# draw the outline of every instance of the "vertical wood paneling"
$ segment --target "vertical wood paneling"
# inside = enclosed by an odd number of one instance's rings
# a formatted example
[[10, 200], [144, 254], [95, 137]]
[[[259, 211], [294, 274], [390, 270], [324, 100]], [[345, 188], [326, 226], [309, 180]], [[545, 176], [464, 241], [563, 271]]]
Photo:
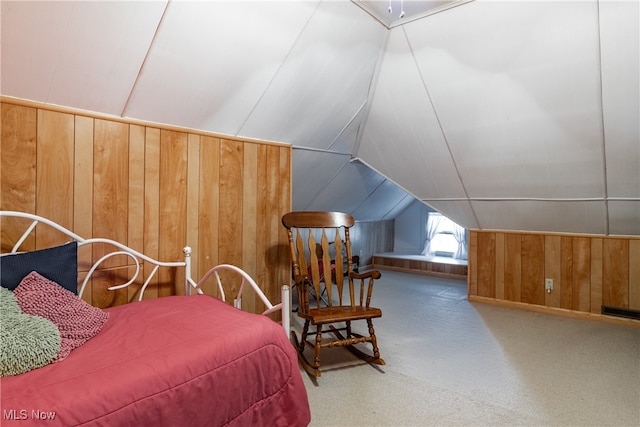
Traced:
[[572, 309], [573, 305], [573, 239], [569, 236], [563, 236], [561, 239], [561, 292], [560, 308]]
[[[220, 190], [219, 185], [220, 179], [219, 175], [220, 161], [220, 139], [211, 137], [201, 137], [200, 162], [201, 168], [199, 198], [199, 250], [197, 254], [199, 266], [197, 277], [201, 277], [212, 267], [219, 264], [219, 222]], [[207, 294], [219, 296], [218, 290], [210, 279], [203, 288]]]
[[[128, 244], [129, 160], [128, 154], [129, 146], [129, 128], [127, 124], [100, 119], [96, 119], [94, 123], [94, 171], [93, 236], [108, 238]], [[108, 287], [122, 283], [126, 280], [127, 269], [118, 270], [98, 276], [93, 280], [92, 289], [92, 303], [100, 307], [123, 303], [128, 300], [128, 291], [124, 289], [109, 292]], [[125, 265], [131, 261], [127, 257], [119, 256], [107, 259], [101, 266], [105, 268]], [[94, 263], [107, 252], [111, 252], [113, 248], [101, 244], [97, 244], [92, 246]]]
[[478, 272], [479, 268], [477, 259], [480, 248], [479, 249], [478, 238], [479, 232], [475, 231], [471, 231], [469, 235], [468, 270], [468, 295], [478, 296]]
[[[5, 210], [12, 210], [35, 213], [36, 205], [36, 160], [37, 110], [33, 108], [2, 103], [1, 107], [0, 174], [0, 209]], [[17, 241], [27, 225], [26, 221], [3, 218], [0, 224], [0, 234], [3, 252], [11, 249], [12, 243]], [[35, 236], [31, 236], [23, 243], [22, 250], [35, 250]]]
[[[243, 253], [252, 255], [244, 257], [244, 265], [246, 270], [254, 279], [258, 285], [264, 286], [265, 282], [262, 277], [258, 277], [258, 259], [261, 255], [258, 253], [259, 247], [255, 241], [258, 231], [257, 221], [258, 215], [258, 146], [255, 144], [245, 144], [243, 164], [243, 187], [242, 216], [243, 228], [242, 241]], [[256, 294], [250, 289], [243, 290], [243, 298], [242, 305], [244, 310], [254, 312], [258, 310], [264, 311], [263, 304], [257, 301]]]
[[522, 272], [521, 259], [521, 235], [510, 233], [505, 236], [505, 299], [520, 302], [521, 300], [521, 292], [522, 288], [521, 281]]
[[[201, 138], [199, 135], [189, 134], [188, 145], [187, 174], [187, 195], [186, 244], [192, 249], [192, 253], [199, 254], [199, 248], [198, 228], [199, 220], [198, 214], [199, 210], [199, 191], [200, 169], [200, 154]], [[191, 262], [192, 276], [197, 277], [199, 261], [198, 256], [191, 256]]]
[[[93, 179], [94, 175], [93, 152], [94, 128], [94, 119], [82, 116], [75, 116], [74, 167], [74, 226], [74, 230], [78, 235], [89, 237], [93, 236], [93, 223], [92, 219], [93, 205]], [[92, 259], [90, 247], [81, 247], [78, 251], [78, 258], [79, 270], [86, 271], [90, 268]], [[91, 292], [89, 287], [86, 292]]]
[[591, 312], [600, 314], [603, 301], [603, 239], [595, 238], [591, 240]]
[[[153, 258], [157, 259], [159, 256], [159, 233], [160, 186], [160, 129], [147, 127], [145, 130], [145, 157], [144, 174], [145, 178], [144, 191], [144, 253]], [[158, 296], [158, 276], [156, 275], [150, 282], [150, 288], [145, 293], [145, 297], [153, 298]], [[147, 264], [143, 267], [146, 281], [152, 271], [152, 267]]]
[[615, 307], [628, 308], [629, 300], [629, 244], [628, 240], [620, 239], [605, 239], [603, 247], [603, 305]]
[[544, 236], [524, 234], [522, 237], [522, 302], [531, 304], [544, 305], [545, 301], [544, 278], [545, 265], [544, 246]]
[[496, 285], [495, 298], [503, 300], [505, 296], [505, 233], [496, 233]]
[[[129, 145], [129, 130], [127, 124], [97, 119], [95, 123], [94, 154], [94, 169], [93, 236], [109, 238], [126, 244], [128, 237], [128, 221], [129, 179], [128, 173], [129, 163], [128, 153]], [[94, 245], [94, 260], [98, 259], [109, 249], [101, 245]], [[106, 260], [105, 265], [122, 265], [127, 262], [122, 256], [115, 259]]]
[[144, 218], [145, 196], [144, 192], [145, 174], [145, 127], [132, 124], [129, 128], [129, 146], [128, 185], [128, 245], [133, 248], [142, 252], [144, 249]]
[[[2, 113], [0, 205], [3, 209], [40, 213], [87, 237], [105, 237], [120, 241], [152, 257], [167, 261], [181, 259], [183, 245], [188, 244], [195, 248], [193, 276], [197, 279], [212, 266], [225, 262], [237, 265], [253, 275], [262, 275], [261, 285], [266, 294], [278, 300], [281, 282], [290, 276], [288, 260], [282, 260], [280, 248], [288, 248], [280, 217], [291, 208], [291, 146], [220, 138], [194, 132], [149, 126], [116, 118], [112, 120], [51, 109], [8, 104], [3, 101], [0, 106]], [[108, 260], [98, 272], [84, 296], [96, 306], [103, 307], [125, 303], [138, 296], [136, 291], [111, 292], [106, 287], [121, 284], [123, 278], [135, 268], [128, 257], [116, 257]], [[144, 294], [148, 298], [183, 292], [183, 276], [162, 270]], [[25, 228], [3, 221], [0, 230], [4, 245]], [[44, 234], [26, 242], [22, 249], [29, 250], [48, 245], [50, 238]], [[243, 307], [248, 311], [261, 309], [248, 292]], [[84, 262], [84, 270], [89, 269], [90, 256], [96, 259], [105, 249], [94, 248]], [[240, 283], [225, 284], [229, 302]], [[217, 295], [212, 281], [206, 292]], [[148, 278], [151, 268], [144, 265], [144, 278]]]
[[[134, 249], [144, 253], [144, 170], [145, 148], [145, 130], [144, 126], [134, 125], [129, 125], [129, 154], [128, 179], [128, 245]], [[140, 274], [135, 284], [127, 288], [129, 301], [133, 301], [137, 298], [142, 286], [144, 282], [144, 274]], [[146, 299], [150, 296], [145, 295]]]
[[[280, 163], [278, 168], [279, 182], [278, 188], [279, 190], [279, 212], [289, 212], [292, 208], [292, 198], [291, 175], [291, 149], [287, 147], [279, 147], [280, 157]], [[273, 287], [273, 291], [280, 292], [281, 286], [290, 283], [291, 273], [291, 266], [289, 258], [289, 249], [287, 243], [287, 236], [285, 228], [281, 226], [281, 215], [278, 215], [277, 220], [279, 226], [279, 252], [277, 269], [279, 273], [277, 281], [278, 286]]]
[[587, 312], [591, 311], [591, 262], [591, 248], [590, 239], [585, 237], [573, 237], [573, 298], [572, 309], [575, 310]]
[[[469, 272], [469, 295], [488, 296], [492, 293], [491, 285], [495, 290], [495, 298], [513, 301], [519, 301], [515, 296], [519, 288], [522, 293], [520, 301], [529, 304], [560, 308], [581, 312], [600, 313], [602, 305], [635, 309], [640, 306], [640, 264], [633, 261], [640, 258], [640, 238], [604, 237], [572, 235], [499, 232], [480, 232], [473, 229], [470, 233]], [[544, 289], [544, 278], [554, 279], [554, 288], [548, 295]], [[498, 277], [504, 270], [504, 297], [500, 298], [500, 277], [492, 278], [493, 270]], [[500, 267], [500, 255], [504, 253], [504, 267]], [[471, 285], [475, 280], [478, 284], [476, 293]], [[504, 250], [501, 246], [502, 234], [504, 234]]]
[[495, 240], [496, 240], [495, 233], [488, 232], [478, 233], [478, 295], [481, 296], [493, 298], [495, 297], [495, 284], [496, 280], [495, 275], [495, 261], [496, 257]]
[[640, 310], [640, 240], [630, 240], [629, 245], [629, 308], [635, 310]]
[[[166, 130], [161, 130], [160, 145], [160, 191], [159, 254], [159, 259], [181, 259], [186, 237], [186, 199], [187, 191], [186, 187], [187, 179], [186, 169], [187, 159], [188, 137], [186, 133]], [[184, 273], [182, 269], [161, 269], [159, 277], [158, 292], [160, 297], [176, 294], [176, 288], [183, 289]]]
[[[242, 212], [243, 190], [242, 186], [243, 150], [243, 145], [236, 141], [222, 139], [220, 146], [221, 150], [220, 159], [220, 176], [219, 239], [219, 262], [237, 265], [243, 265], [242, 252], [243, 233]], [[225, 293], [235, 296], [239, 290], [240, 280], [235, 276], [227, 274], [220, 274], [225, 286]]]
[[544, 279], [549, 278], [554, 281], [554, 290], [550, 293], [545, 291], [544, 295], [545, 305], [553, 307], [561, 307], [561, 295], [564, 284], [562, 280], [562, 240], [560, 236], [545, 236], [544, 241], [544, 255], [545, 259], [544, 274], [544, 278], [533, 286], [544, 288]]
[[[277, 283], [278, 277], [277, 269], [278, 265], [279, 247], [278, 248], [279, 241], [280, 229], [283, 227], [278, 214], [279, 210], [279, 193], [278, 186], [280, 185], [279, 174], [270, 173], [267, 180], [267, 210], [264, 215], [266, 219], [266, 234], [265, 253], [267, 269], [267, 278], [266, 283]], [[280, 163], [280, 151], [278, 146], [267, 146], [267, 153], [266, 157], [267, 165], [267, 169], [270, 171], [278, 170]], [[276, 288], [265, 292], [270, 299], [277, 298]]]
[[[37, 183], [36, 194], [36, 214], [46, 217], [69, 229], [73, 228], [73, 203], [60, 203], [60, 201], [73, 201], [74, 167], [74, 115], [44, 110], [39, 109], [37, 120], [37, 148], [36, 179]], [[36, 234], [36, 245], [43, 246], [61, 244], [66, 241], [66, 237], [49, 229], [44, 228]]]

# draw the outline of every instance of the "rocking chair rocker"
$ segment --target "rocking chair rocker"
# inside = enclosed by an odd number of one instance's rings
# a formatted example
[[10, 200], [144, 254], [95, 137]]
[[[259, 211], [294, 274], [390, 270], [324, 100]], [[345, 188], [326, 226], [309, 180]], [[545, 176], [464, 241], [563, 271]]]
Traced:
[[[327, 347], [344, 346], [355, 355], [371, 364], [384, 365], [384, 361], [380, 356], [372, 320], [382, 316], [382, 311], [370, 305], [374, 281], [382, 276], [377, 270], [360, 273], [353, 272], [353, 257], [351, 253], [350, 228], [356, 223], [351, 215], [337, 212], [306, 212], [291, 212], [283, 215], [282, 222], [287, 231], [291, 254], [294, 286], [297, 290], [299, 307], [298, 316], [305, 320], [300, 340], [293, 331], [292, 337], [298, 352], [300, 363], [309, 374], [317, 377], [321, 376], [320, 365], [320, 350]], [[368, 335], [360, 335], [352, 330], [351, 321], [366, 321]], [[355, 346], [361, 343], [370, 343], [372, 347], [372, 354], [367, 354]], [[305, 347], [311, 347], [314, 351], [313, 362], [309, 362], [305, 354]], [[315, 337], [312, 342], [308, 337], [311, 324], [315, 327]], [[343, 290], [345, 283], [348, 290], [348, 300], [343, 301]], [[321, 299], [323, 283], [326, 297]], [[326, 333], [331, 333], [331, 339], [323, 338]], [[333, 293], [333, 285], [336, 285], [337, 293]]]

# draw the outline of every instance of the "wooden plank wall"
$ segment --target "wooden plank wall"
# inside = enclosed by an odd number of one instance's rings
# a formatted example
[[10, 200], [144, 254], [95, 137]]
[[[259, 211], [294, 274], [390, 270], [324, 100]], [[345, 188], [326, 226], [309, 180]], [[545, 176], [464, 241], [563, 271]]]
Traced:
[[[269, 298], [278, 302], [281, 284], [290, 282], [286, 234], [280, 222], [281, 216], [291, 208], [291, 149], [289, 145], [240, 139], [166, 126], [97, 115], [19, 100], [3, 98], [1, 103], [0, 184], [0, 209], [34, 213], [51, 219], [85, 237], [105, 237], [119, 241], [150, 256], [166, 261], [181, 260], [183, 246], [192, 246], [193, 277], [198, 279], [212, 266], [223, 263], [237, 264], [254, 277]], [[137, 297], [137, 289], [108, 292], [105, 286], [117, 282], [125, 270], [133, 271], [131, 260], [121, 257], [110, 260], [84, 297], [93, 305], [104, 307], [125, 303]], [[183, 293], [184, 276], [172, 269], [163, 271], [144, 295], [149, 298]], [[38, 227], [36, 236], [24, 243], [24, 251], [62, 243], [65, 239]], [[26, 225], [3, 220], [1, 226], [3, 252]], [[104, 252], [105, 248], [96, 247], [79, 253], [81, 266], [84, 270]], [[262, 305], [250, 291], [243, 300], [246, 311], [262, 311]], [[240, 283], [232, 280], [226, 284], [225, 293], [234, 296]], [[206, 289], [209, 294], [218, 294], [212, 282]]]
[[[468, 280], [470, 297], [477, 297], [528, 304], [528, 305], [561, 309], [584, 313], [599, 314], [603, 305], [640, 311], [640, 236], [608, 236], [574, 235], [471, 230], [469, 245], [469, 273]], [[553, 279], [553, 290], [547, 294], [544, 283], [546, 278]]]

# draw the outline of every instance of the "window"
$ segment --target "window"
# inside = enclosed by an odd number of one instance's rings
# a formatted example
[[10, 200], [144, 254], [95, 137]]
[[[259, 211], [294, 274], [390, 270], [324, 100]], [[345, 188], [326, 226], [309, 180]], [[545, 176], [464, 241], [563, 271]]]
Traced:
[[448, 218], [437, 212], [430, 212], [428, 216], [427, 225], [427, 236], [422, 254], [427, 255], [444, 256], [462, 259], [467, 259], [466, 238], [466, 233], [465, 229]]

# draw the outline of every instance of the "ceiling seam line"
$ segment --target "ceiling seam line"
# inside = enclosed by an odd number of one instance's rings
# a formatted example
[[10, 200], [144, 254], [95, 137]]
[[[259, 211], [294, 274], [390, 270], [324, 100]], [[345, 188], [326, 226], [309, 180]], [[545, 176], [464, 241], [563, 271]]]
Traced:
[[347, 156], [353, 157], [352, 153], [348, 153], [335, 151], [331, 150], [318, 148], [293, 145], [291, 149], [305, 151], [320, 152], [328, 154], [342, 155]]
[[[407, 197], [412, 197], [411, 195], [407, 194], [405, 194], [402, 198], [389, 209], [387, 211], [383, 216], [382, 218], [387, 219], [388, 219], [387, 216], [391, 214], [398, 206], [402, 204], [403, 201], [407, 199]], [[394, 219], [396, 218], [392, 218], [390, 219]]]
[[[547, 198], [525, 197], [474, 197], [470, 198], [425, 198], [419, 199], [425, 201], [463, 201], [467, 200], [472, 201], [489, 202], [496, 201], [494, 202], [505, 201], [525, 201], [548, 202], [600, 202], [605, 201], [608, 199], [597, 197], [599, 198]], [[626, 199], [615, 198], [616, 201], [640, 201], [640, 199]]]
[[239, 136], [243, 129], [258, 106], [264, 98], [278, 75], [284, 66], [301, 37], [319, 8], [322, 1], [318, 1], [313, 13], [311, 13], [305, 24], [290, 47], [287, 53], [276, 70], [263, 91], [256, 101], [255, 103], [248, 113], [235, 134], [235, 136]]
[[369, 193], [366, 197], [362, 198], [362, 200], [353, 210], [353, 212], [355, 212], [362, 206], [363, 206], [368, 199], [385, 183], [386, 179], [387, 178], [383, 177], [383, 180], [371, 191]]
[[597, 46], [599, 62], [599, 90], [601, 110], [602, 136], [602, 146], [601, 144], [603, 164], [602, 167], [604, 192], [605, 214], [605, 229], [607, 236], [610, 232], [610, 224], [608, 196], [607, 162], [606, 151], [606, 135], [604, 110], [603, 91], [603, 80], [602, 57], [602, 30], [600, 16], [600, 0], [596, 2], [597, 15], [598, 37], [598, 46]]
[[307, 205], [306, 204], [305, 210], [308, 210], [309, 204], [314, 202], [318, 195], [332, 183], [342, 171], [349, 163], [345, 162], [336, 172], [328, 181], [328, 183], [317, 192], [316, 191], [315, 195]]
[[[387, 180], [395, 185], [409, 195], [415, 199], [421, 201], [423, 201], [423, 199], [419, 197], [398, 183], [394, 180], [390, 178], [386, 175], [382, 173], [377, 169], [372, 166], [361, 158], [357, 157], [353, 159], [356, 160], [361, 163], [365, 165], [383, 177]], [[431, 206], [429, 206], [430, 208], [434, 209], [436, 209]]]
[[356, 139], [354, 147], [354, 155], [358, 156], [359, 151], [363, 135], [364, 129], [366, 129], [369, 118], [370, 111], [373, 103], [380, 73], [380, 70], [384, 61], [385, 54], [387, 49], [390, 36], [390, 30], [385, 30], [385, 38], [383, 47], [380, 51], [378, 59], [369, 83], [369, 88], [366, 100], [364, 106], [367, 108], [363, 119], [359, 127], [356, 135]]
[[148, 59], [150, 53], [153, 48], [161, 26], [163, 22], [171, 0], [167, 0], [163, 11], [153, 36], [139, 69], [128, 95], [124, 105], [120, 114], [120, 117], [126, 117], [128, 108], [132, 97]]
[[357, 110], [355, 114], [349, 119], [345, 125], [338, 134], [329, 145], [326, 149], [331, 149], [333, 146], [346, 130], [355, 120], [355, 119], [362, 110], [368, 101], [365, 99], [364, 101]]
[[446, 133], [443, 126], [424, 77], [420, 68], [412, 46], [405, 28], [404, 25], [402, 28], [405, 39], [421, 81], [432, 109], [449, 155], [463, 190], [465, 196], [468, 202], [470, 210], [477, 225], [481, 228], [478, 217], [470, 200], [469, 195], [452, 152]]

